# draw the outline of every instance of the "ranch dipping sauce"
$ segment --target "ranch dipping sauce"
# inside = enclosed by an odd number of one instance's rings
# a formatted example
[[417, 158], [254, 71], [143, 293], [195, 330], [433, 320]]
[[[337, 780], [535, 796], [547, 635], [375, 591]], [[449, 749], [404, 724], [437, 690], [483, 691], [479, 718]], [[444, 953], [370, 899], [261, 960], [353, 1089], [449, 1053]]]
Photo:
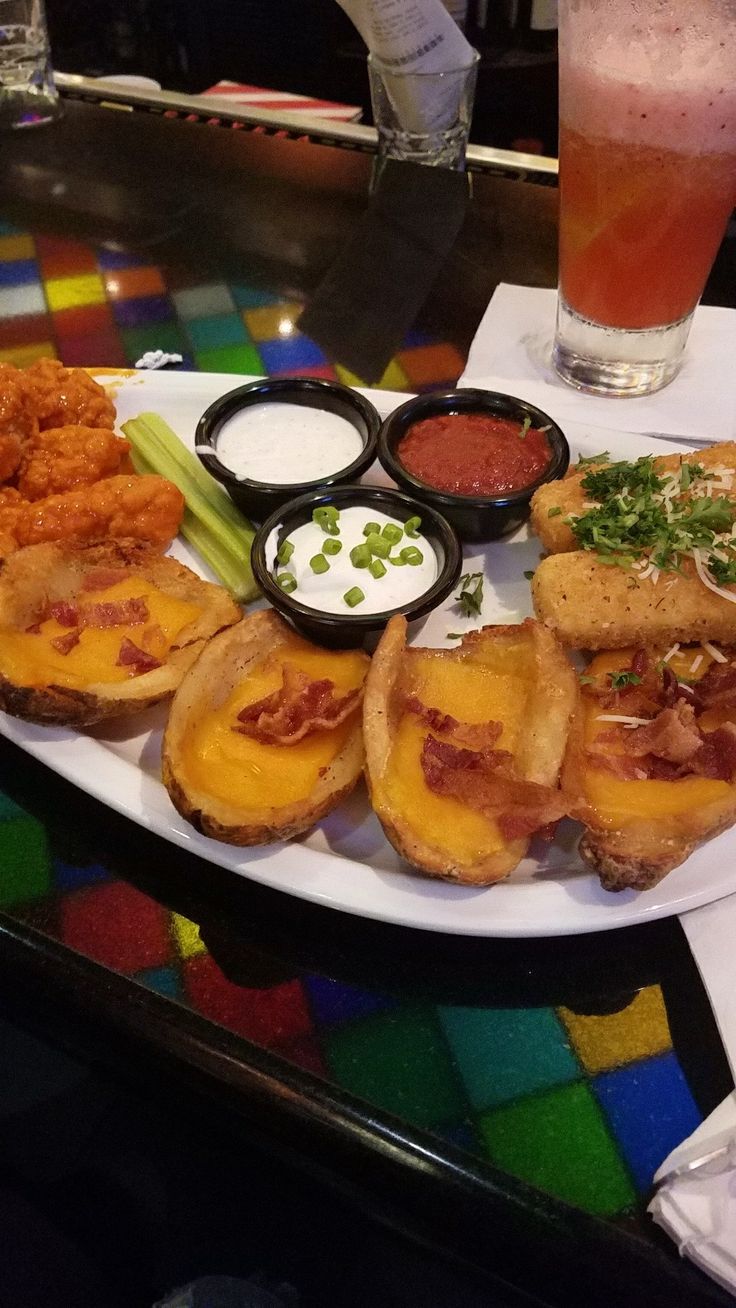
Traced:
[[[403, 523], [370, 506], [354, 505], [341, 510], [336, 520], [337, 534], [328, 534], [317, 521], [304, 523], [289, 534], [279, 551], [283, 561], [277, 559], [279, 529], [271, 533], [265, 549], [267, 567], [280, 585], [285, 574], [296, 582], [283, 587], [295, 600], [315, 610], [333, 614], [373, 614], [408, 605], [431, 588], [438, 576], [438, 562], [434, 549], [421, 533], [421, 524], [416, 528], [417, 534], [406, 534]], [[379, 561], [384, 570], [381, 576], [374, 575], [370, 566], [356, 566], [350, 556], [357, 547], [363, 560], [369, 555], [373, 566]], [[382, 558], [370, 552], [371, 536], [380, 535], [388, 547], [388, 553]], [[389, 559], [400, 555], [409, 550], [412, 561], [395, 566]], [[364, 530], [370, 522], [380, 530], [366, 537]], [[400, 538], [393, 542], [383, 535], [385, 527], [393, 537], [400, 531]], [[325, 563], [317, 563], [318, 572], [311, 564], [321, 556]], [[351, 595], [352, 603], [346, 600], [345, 595]]]
[[299, 484], [317, 480], [342, 470], [360, 456], [363, 446], [360, 435], [348, 420], [326, 410], [283, 402], [265, 402], [244, 407], [224, 424], [217, 437], [216, 453], [221, 463], [240, 480], [252, 480], [271, 485]]

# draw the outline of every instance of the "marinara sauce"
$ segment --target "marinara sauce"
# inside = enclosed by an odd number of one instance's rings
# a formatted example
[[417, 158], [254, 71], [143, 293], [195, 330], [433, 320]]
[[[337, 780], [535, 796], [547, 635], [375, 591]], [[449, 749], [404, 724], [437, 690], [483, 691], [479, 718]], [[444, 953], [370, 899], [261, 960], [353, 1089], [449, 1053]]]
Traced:
[[538, 479], [550, 463], [552, 454], [545, 431], [527, 427], [517, 420], [478, 413], [459, 412], [428, 417], [413, 424], [398, 444], [396, 454], [409, 473], [436, 489], [469, 496], [492, 496], [523, 489]]

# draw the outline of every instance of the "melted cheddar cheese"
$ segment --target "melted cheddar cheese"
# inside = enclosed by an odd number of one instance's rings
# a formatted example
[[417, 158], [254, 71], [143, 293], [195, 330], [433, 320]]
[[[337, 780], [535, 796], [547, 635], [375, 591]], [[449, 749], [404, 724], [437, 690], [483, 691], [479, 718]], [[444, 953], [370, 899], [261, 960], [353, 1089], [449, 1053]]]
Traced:
[[70, 630], [51, 617], [41, 623], [38, 634], [8, 628], [0, 629], [0, 674], [17, 685], [36, 687], [55, 685], [75, 689], [130, 680], [136, 669], [116, 664], [125, 637], [163, 663], [181, 631], [201, 614], [201, 606], [165, 594], [143, 579], [131, 577], [102, 591], [87, 592], [78, 598], [79, 607], [144, 597], [150, 615], [145, 623], [104, 628], [85, 628], [81, 630], [79, 642], [68, 654], [61, 654], [51, 643], [54, 639], [68, 635]]
[[[590, 767], [585, 771], [584, 786], [586, 799], [595, 810], [597, 825], [616, 829], [637, 821], [669, 818], [705, 806], [726, 796], [732, 788], [727, 782], [692, 775], [673, 781], [652, 779], [632, 780], [620, 779], [601, 769]], [[667, 661], [678, 677], [699, 680], [714, 660], [698, 646], [684, 648]], [[601, 734], [615, 726], [611, 721], [601, 720], [599, 715], [616, 711], [601, 708], [600, 701], [591, 696], [583, 696], [583, 743], [587, 747]], [[620, 650], [599, 654], [586, 669], [586, 674], [602, 681], [606, 674], [630, 667], [633, 650]], [[734, 717], [723, 710], [713, 710], [701, 716], [699, 723], [704, 730], [710, 730]], [[693, 673], [691, 666], [700, 653], [704, 657]]]
[[[509, 647], [506, 643], [487, 642], [455, 659], [438, 657], [428, 650], [409, 655], [405, 663], [410, 677], [409, 693], [416, 695], [427, 708], [435, 708], [465, 723], [501, 722], [503, 730], [494, 747], [514, 753], [521, 731], [530, 685], [530, 652], [527, 644]], [[380, 783], [381, 800], [394, 811], [405, 816], [422, 835], [422, 840], [450, 858], [469, 863], [494, 854], [506, 846], [495, 822], [451, 796], [437, 795], [427, 786], [420, 760], [428, 729], [414, 714], [405, 714], [398, 724], [385, 774]]]
[[367, 670], [366, 657], [358, 652], [335, 652], [316, 649], [293, 635], [270, 656], [254, 667], [219, 708], [209, 710], [194, 722], [183, 744], [183, 764], [190, 784], [220, 801], [246, 808], [278, 808], [307, 799], [323, 772], [340, 752], [355, 727], [355, 715], [333, 729], [319, 730], [292, 745], [266, 744], [235, 731], [239, 711], [278, 690], [283, 683], [283, 665], [289, 662], [313, 680], [330, 679], [337, 697], [361, 686]]

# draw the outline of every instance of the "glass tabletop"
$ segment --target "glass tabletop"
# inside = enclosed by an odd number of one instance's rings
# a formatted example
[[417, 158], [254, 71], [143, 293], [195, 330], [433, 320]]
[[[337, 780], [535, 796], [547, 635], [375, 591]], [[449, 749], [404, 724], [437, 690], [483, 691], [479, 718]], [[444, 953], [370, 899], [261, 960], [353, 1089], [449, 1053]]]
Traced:
[[[360, 921], [242, 882], [135, 829], [0, 740], [0, 912], [3, 917], [236, 1034], [246, 1063], [250, 1041], [365, 1107], [431, 1133], [441, 1154], [443, 1142], [584, 1211], [654, 1235], [644, 1211], [656, 1166], [731, 1089], [730, 1078], [707, 1000], [676, 920], [599, 936], [528, 942], [457, 940]], [[185, 370], [322, 376], [410, 392], [456, 382], [481, 315], [498, 280], [552, 286], [556, 269], [555, 190], [548, 186], [504, 176], [426, 178], [410, 168], [374, 187], [370, 155], [248, 132], [236, 132], [69, 102], [63, 121], [49, 131], [11, 139], [0, 160], [0, 360], [22, 365], [51, 354], [71, 365], [132, 366], [147, 349], [178, 352]], [[732, 247], [725, 243], [707, 298], [733, 304]]]

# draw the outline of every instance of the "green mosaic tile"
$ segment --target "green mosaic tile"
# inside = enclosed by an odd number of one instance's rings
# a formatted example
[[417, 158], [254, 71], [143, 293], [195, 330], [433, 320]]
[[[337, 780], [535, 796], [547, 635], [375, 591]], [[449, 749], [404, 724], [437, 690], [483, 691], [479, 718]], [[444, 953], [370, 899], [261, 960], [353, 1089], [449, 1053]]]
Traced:
[[0, 790], [0, 821], [25, 816], [25, 811]]
[[51, 864], [44, 830], [41, 824], [29, 816], [10, 818], [0, 826], [0, 905], [7, 906], [16, 903], [40, 898], [48, 893], [51, 882]]
[[258, 352], [252, 344], [240, 344], [199, 351], [195, 355], [198, 368], [203, 371], [223, 373], [262, 374], [264, 370], [262, 361]]
[[577, 1083], [523, 1099], [482, 1116], [479, 1125], [489, 1156], [500, 1168], [577, 1207], [601, 1215], [612, 1215], [634, 1205], [636, 1192], [606, 1126], [600, 1110], [588, 1086]]
[[188, 346], [180, 326], [174, 320], [134, 328], [122, 329], [121, 334], [128, 357], [133, 363], [146, 351], [159, 349], [169, 352], [186, 353]]
[[487, 1010], [476, 1008], [439, 1008], [438, 1013], [472, 1104], [479, 1109], [489, 1108], [535, 1091], [574, 1080], [580, 1076], [579, 1065], [569, 1046], [566, 1033], [552, 1008]]
[[236, 313], [192, 320], [187, 323], [187, 330], [195, 351], [201, 352], [220, 347], [249, 343], [249, 338], [242, 317]]
[[374, 1105], [398, 1115], [417, 1125], [429, 1127], [464, 1117], [466, 1110], [464, 1098], [444, 1039], [432, 1008], [406, 1008], [337, 1027], [326, 1038], [327, 1059], [334, 1074], [343, 1087]]

